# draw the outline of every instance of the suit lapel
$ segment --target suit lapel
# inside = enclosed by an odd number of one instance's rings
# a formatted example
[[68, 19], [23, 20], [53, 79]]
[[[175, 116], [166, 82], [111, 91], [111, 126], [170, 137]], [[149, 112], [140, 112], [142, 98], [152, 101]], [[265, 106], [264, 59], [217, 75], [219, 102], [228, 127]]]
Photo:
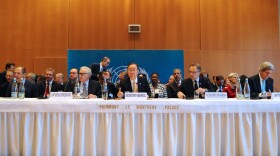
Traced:
[[131, 78], [127, 78], [128, 89], [131, 93], [132, 91], [132, 85], [130, 79]]
[[261, 94], [262, 90], [261, 92], [261, 87], [259, 75], [256, 75], [257, 78], [256, 79], [257, 83], [256, 81], [258, 92], [260, 92]]

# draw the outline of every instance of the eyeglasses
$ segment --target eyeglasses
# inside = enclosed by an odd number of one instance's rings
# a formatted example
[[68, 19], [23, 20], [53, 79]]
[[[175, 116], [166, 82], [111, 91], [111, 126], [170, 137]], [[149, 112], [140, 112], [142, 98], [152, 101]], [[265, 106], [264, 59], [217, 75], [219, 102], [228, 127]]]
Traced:
[[199, 73], [201, 71], [187, 71], [192, 74]]
[[79, 75], [83, 75], [88, 74], [90, 73], [79, 73]]

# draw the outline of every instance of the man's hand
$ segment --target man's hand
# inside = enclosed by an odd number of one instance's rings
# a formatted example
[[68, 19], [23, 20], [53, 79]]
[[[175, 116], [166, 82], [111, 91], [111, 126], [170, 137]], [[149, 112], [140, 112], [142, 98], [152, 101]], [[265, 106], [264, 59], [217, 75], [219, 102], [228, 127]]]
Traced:
[[185, 99], [186, 96], [180, 91], [177, 93], [178, 98], [183, 99]]

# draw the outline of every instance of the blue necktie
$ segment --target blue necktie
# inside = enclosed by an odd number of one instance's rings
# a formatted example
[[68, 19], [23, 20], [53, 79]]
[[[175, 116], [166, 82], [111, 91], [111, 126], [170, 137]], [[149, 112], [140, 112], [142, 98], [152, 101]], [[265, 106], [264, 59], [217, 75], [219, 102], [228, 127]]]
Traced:
[[262, 92], [266, 92], [266, 85], [265, 80], [262, 80], [262, 87], [261, 88]]

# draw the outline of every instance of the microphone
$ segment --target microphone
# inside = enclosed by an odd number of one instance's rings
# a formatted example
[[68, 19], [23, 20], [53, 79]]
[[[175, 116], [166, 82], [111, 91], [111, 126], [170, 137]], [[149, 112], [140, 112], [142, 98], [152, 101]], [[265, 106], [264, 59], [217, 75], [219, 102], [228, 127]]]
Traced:
[[65, 92], [67, 87], [69, 83], [70, 81], [71, 83], [70, 78], [71, 77], [69, 77], [66, 85], [64, 89], [64, 93]]
[[267, 80], [270, 85], [272, 85], [273, 89], [277, 92], [279, 92], [277, 88], [273, 86], [272, 82], [271, 84], [269, 77]]

